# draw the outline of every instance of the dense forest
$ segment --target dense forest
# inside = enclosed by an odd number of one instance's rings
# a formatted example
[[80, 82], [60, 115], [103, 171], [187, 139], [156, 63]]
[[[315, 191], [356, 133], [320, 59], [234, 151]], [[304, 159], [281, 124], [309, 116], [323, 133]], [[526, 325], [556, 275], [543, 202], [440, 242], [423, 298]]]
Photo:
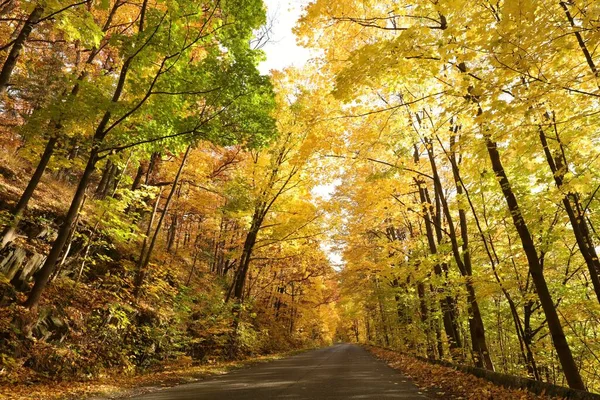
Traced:
[[377, 345], [434, 360], [442, 360], [600, 393], [600, 258], [600, 2], [577, 0], [316, 0], [306, 3], [294, 32], [299, 42], [314, 54], [306, 66], [262, 74], [257, 70], [270, 35], [266, 9], [261, 0], [0, 0], [0, 381], [7, 384], [24, 381], [89, 379], [102, 374], [137, 373], [177, 363], [202, 364], [349, 341]]

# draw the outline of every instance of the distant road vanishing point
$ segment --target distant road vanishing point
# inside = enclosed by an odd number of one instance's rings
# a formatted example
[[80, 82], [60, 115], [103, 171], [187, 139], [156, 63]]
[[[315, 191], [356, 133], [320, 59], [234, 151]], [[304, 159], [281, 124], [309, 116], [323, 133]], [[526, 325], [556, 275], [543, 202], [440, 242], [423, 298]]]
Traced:
[[352, 344], [340, 344], [329, 347], [306, 352], [286, 358], [234, 371], [225, 375], [209, 378], [201, 382], [177, 386], [133, 398], [141, 400], [251, 400], [284, 399], [304, 400], [309, 399], [344, 400], [359, 399], [400, 399], [417, 400], [427, 399], [412, 382], [360, 347]]

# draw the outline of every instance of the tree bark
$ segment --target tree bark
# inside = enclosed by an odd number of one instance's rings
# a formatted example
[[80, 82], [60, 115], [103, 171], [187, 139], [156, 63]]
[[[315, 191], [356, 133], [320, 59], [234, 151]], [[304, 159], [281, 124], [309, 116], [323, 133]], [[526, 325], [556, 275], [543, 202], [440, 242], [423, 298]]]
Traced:
[[[448, 340], [453, 358], [457, 355], [455, 350], [462, 348], [462, 343], [459, 332], [458, 324], [455, 313], [456, 308], [454, 299], [447, 294], [440, 302], [440, 306], [442, 311], [444, 329]], [[437, 247], [434, 235], [432, 224], [433, 217], [430, 209], [431, 205], [426, 192], [425, 182], [420, 178], [414, 178], [418, 188], [421, 203], [424, 209], [424, 215], [423, 217], [426, 230], [426, 235], [430, 253], [434, 257], [437, 253]], [[434, 267], [435, 274], [439, 276], [443, 276], [443, 268], [438, 262]], [[418, 150], [415, 145], [414, 153], [414, 157], [416, 164], [419, 160]]]
[[17, 227], [30, 200], [36, 187], [39, 183], [44, 172], [51, 158], [58, 139], [56, 136], [52, 136], [48, 141], [39, 163], [26, 188], [12, 211], [12, 221], [5, 229], [2, 235], [2, 242], [0, 248], [3, 248], [7, 243], [11, 242], [14, 238]]
[[9, 82], [11, 76], [22, 49], [33, 28], [38, 22], [43, 12], [44, 8], [38, 4], [30, 14], [21, 30], [17, 36], [5, 61], [0, 72], [0, 95], [6, 92]]
[[514, 226], [520, 238], [528, 263], [530, 273], [543, 309], [554, 345], [569, 387], [580, 390], [586, 390], [567, 341], [544, 276], [543, 271], [532, 236], [522, 214], [516, 198], [502, 164], [496, 143], [486, 134], [485, 139], [489, 157], [495, 174], [498, 180], [513, 221]]
[[[507, 289], [505, 287], [497, 271], [496, 266], [501, 262], [498, 256], [493, 242], [491, 236], [487, 239], [480, 222], [478, 215], [470, 196], [469, 192], [466, 187], [458, 170], [455, 175], [455, 179], [457, 178], [461, 188], [468, 202], [480, 237], [491, 266], [493, 274], [497, 282], [509, 305], [515, 328], [516, 335], [519, 341], [522, 359], [527, 368], [529, 374], [533, 379], [542, 380], [538, 372], [533, 354], [530, 347], [528, 347], [524, 340], [524, 333], [519, 314], [516, 305]], [[452, 154], [451, 162], [458, 164], [453, 152]], [[489, 225], [484, 212], [484, 219], [489, 230]], [[452, 145], [455, 145], [453, 140]], [[482, 196], [482, 201], [485, 201]]]
[[[586, 263], [596, 296], [599, 303], [600, 301], [600, 264], [585, 216], [584, 207], [581, 205], [580, 198], [577, 193], [569, 192], [563, 197], [562, 202], [569, 219], [579, 249]], [[538, 128], [540, 141], [542, 145], [547, 162], [552, 172], [556, 186], [560, 189], [563, 187], [564, 179], [566, 172], [567, 161], [559, 162], [561, 155], [556, 161], [550, 150], [544, 130], [540, 125]], [[562, 147], [560, 140], [558, 145]]]
[[[432, 326], [432, 321], [429, 320], [427, 303], [425, 297], [425, 285], [421, 282], [417, 282], [417, 293], [419, 300], [420, 319], [425, 331], [426, 337], [426, 351], [427, 357], [431, 359], [435, 359], [435, 353], [433, 343], [431, 336]], [[440, 356], [443, 357], [443, 352]]]
[[149, 185], [147, 184], [152, 183], [153, 179], [152, 179], [154, 174], [158, 171], [158, 167], [160, 162], [160, 157], [161, 157], [160, 153], [156, 152], [154, 152], [151, 156], [144, 180], [144, 184]]
[[380, 289], [379, 282], [377, 277], [375, 277], [375, 282], [377, 294], [378, 305], [381, 318], [382, 325], [384, 333], [384, 338], [386, 347], [390, 347], [390, 342], [388, 330], [386, 314], [384, 308], [381, 290]]
[[[139, 277], [137, 274], [140, 274], [141, 268], [142, 270], [142, 265], [148, 244], [148, 240], [152, 232], [153, 223], [156, 216], [160, 201], [162, 192], [162, 188], [160, 188], [157, 196], [155, 202], [152, 213], [151, 212], [150, 218], [144, 239], [142, 245], [138, 262], [138, 269], [136, 276], [136, 282], [140, 278], [143, 282], [143, 277]], [[137, 283], [135, 283], [135, 288], [138, 288]], [[134, 290], [134, 295], [136, 295]]]
[[63, 224], [59, 230], [57, 238], [54, 242], [50, 251], [43, 265], [36, 275], [35, 282], [24, 305], [32, 310], [36, 308], [43, 292], [54, 269], [65, 244], [70, 234], [71, 229], [85, 195], [86, 190], [92, 175], [94, 173], [98, 155], [98, 150], [95, 146], [91, 152], [88, 161], [78, 185]]
[[[55, 131], [48, 141], [40, 161], [33, 175], [13, 212], [13, 223], [4, 230], [1, 248], [13, 238], [19, 221], [32, 195], [40, 181], [45, 170], [54, 151], [62, 126], [59, 120], [51, 120], [50, 125]], [[115, 13], [122, 3], [118, 0], [111, 10], [103, 29], [103, 33], [107, 31]], [[79, 91], [79, 83], [87, 74], [81, 73], [71, 91], [71, 96], [76, 96]], [[87, 64], [91, 64], [98, 53], [95, 49], [91, 53], [86, 62]], [[0, 94], [4, 90], [0, 84]], [[32, 12], [30, 19], [35, 12], [39, 7]], [[17, 43], [14, 43], [11, 54], [14, 48]], [[39, 14], [35, 22], [39, 19]], [[6, 68], [6, 62], [3, 69]]]
[[114, 167], [114, 164], [109, 160], [107, 160], [99, 183], [96, 189], [95, 193], [97, 198], [103, 198], [109, 183], [110, 177]]
[[233, 294], [234, 298], [241, 302], [243, 301], [244, 287], [249, 268], [252, 253], [262, 221], [261, 213], [257, 210], [254, 214], [252, 224], [250, 230], [247, 235], [245, 240], [242, 254], [240, 258], [240, 263], [238, 273], [236, 276]]
[[178, 215], [175, 213], [172, 218], [172, 222], [169, 228], [169, 234], [167, 244], [167, 252], [172, 252], [176, 237], [178, 225]]
[[[442, 208], [446, 216], [453, 253], [456, 262], [460, 273], [465, 279], [465, 283], [467, 294], [469, 321], [468, 319], [473, 352], [475, 353], [475, 365], [480, 368], [483, 368], [494, 371], [494, 367], [489, 352], [485, 335], [485, 329], [477, 300], [476, 293], [472, 278], [472, 267], [469, 246], [469, 242], [468, 229], [465, 210], [459, 203], [459, 215], [460, 233], [462, 241], [462, 260], [459, 249], [456, 232], [452, 219], [447, 201], [443, 192], [433, 152], [432, 144], [430, 141], [427, 149], [433, 173], [434, 181], [436, 187], [442, 204]], [[450, 144], [451, 148], [449, 157], [458, 197], [462, 196], [463, 192], [462, 184], [454, 147], [454, 138], [452, 135]]]
[[[570, 12], [567, 6], [568, 3], [565, 1], [560, 1], [560, 5], [563, 9], [568, 20], [572, 28], [574, 28], [574, 32], [573, 32], [576, 37], [579, 46], [583, 53], [587, 63], [594, 76], [596, 79], [600, 78], [600, 72], [595, 64], [591, 54], [579, 30], [580, 29], [576, 24], [573, 17]], [[600, 89], [600, 83], [598, 80], [597, 85]]]
[[131, 188], [132, 191], [138, 190], [141, 184], [142, 179], [145, 174], [146, 174], [147, 164], [146, 162], [141, 162], [137, 170], [137, 172], [134, 178]]
[[149, 263], [151, 255], [156, 243], [158, 235], [172, 199], [174, 195], [183, 170], [192, 146], [188, 146], [184, 155], [170, 191], [165, 203], [164, 208], [158, 221], [157, 226], [151, 240], [145, 255], [141, 255], [135, 282], [134, 295], [137, 299], [140, 294], [140, 290], [144, 280], [145, 272]]

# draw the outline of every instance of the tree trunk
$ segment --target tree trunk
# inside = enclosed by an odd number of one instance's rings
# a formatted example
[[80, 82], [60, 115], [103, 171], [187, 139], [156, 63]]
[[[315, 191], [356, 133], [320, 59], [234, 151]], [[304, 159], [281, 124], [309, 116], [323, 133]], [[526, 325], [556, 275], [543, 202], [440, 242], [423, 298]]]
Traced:
[[[563, 197], [562, 202], [571, 223], [578, 247], [586, 263], [598, 302], [600, 302], [600, 264], [585, 216], [584, 208], [581, 204], [578, 194], [570, 192]], [[564, 179], [566, 172], [567, 164], [566, 160], [560, 161], [561, 156], [555, 160], [551, 152], [544, 132], [541, 126], [538, 127], [540, 141], [543, 147], [547, 162], [553, 175], [556, 186], [560, 189], [563, 187]], [[559, 140], [559, 145], [562, 149], [562, 144]]]
[[384, 334], [384, 338], [386, 347], [390, 347], [390, 342], [388, 330], [386, 314], [384, 308], [381, 290], [380, 290], [378, 278], [375, 276], [375, 285], [376, 285], [378, 305], [382, 323]]
[[290, 337], [293, 333], [294, 327], [294, 322], [295, 314], [294, 310], [295, 304], [295, 294], [296, 296], [294, 282], [291, 282], [291, 297], [290, 314], [290, 318], [289, 333]]
[[421, 323], [424, 328], [426, 336], [426, 351], [427, 357], [431, 359], [435, 359], [435, 353], [433, 344], [433, 340], [431, 336], [432, 327], [432, 323], [428, 316], [428, 309], [425, 297], [425, 286], [422, 282], [418, 282], [417, 287], [417, 292], [419, 300], [419, 306]]
[[137, 172], [134, 178], [131, 188], [132, 191], [138, 190], [141, 184], [142, 179], [145, 174], [146, 174], [147, 164], [146, 162], [141, 162], [137, 170]]
[[194, 253], [192, 266], [191, 266], [189, 275], [188, 276], [185, 286], [189, 287], [192, 277], [195, 271], [196, 264], [198, 256], [200, 252], [197, 248], [198, 240], [200, 236], [198, 235], [194, 244], [194, 248], [193, 249]]
[[43, 6], [37, 5], [28, 17], [23, 27], [17, 36], [5, 61], [0, 72], [0, 95], [4, 93], [7, 89], [10, 78], [19, 57], [21, 51], [34, 26], [38, 23], [43, 11]]
[[52, 136], [48, 141], [39, 163], [26, 188], [12, 211], [12, 221], [5, 229], [2, 235], [2, 242], [0, 248], [3, 248], [7, 243], [11, 242], [14, 238], [18, 224], [21, 219], [26, 208], [32, 196], [35, 189], [39, 183], [44, 172], [50, 160], [55, 148], [58, 139], [56, 136]]
[[[531, 349], [527, 347], [523, 339], [524, 333], [519, 314], [516, 306], [510, 294], [505, 287], [496, 269], [496, 265], [501, 263], [496, 251], [491, 236], [486, 238], [476, 210], [470, 196], [469, 192], [465, 186], [457, 168], [455, 176], [469, 204], [479, 235], [484, 246], [485, 251], [488, 258], [495, 278], [509, 305], [515, 328], [515, 332], [519, 341], [522, 359], [527, 368], [530, 376], [534, 379], [541, 380], [535, 362]], [[452, 163], [458, 165], [453, 151], [450, 159]], [[487, 218], [484, 218], [487, 228], [489, 229]], [[454, 146], [454, 140], [451, 136], [452, 141], [451, 146]], [[482, 197], [484, 203], [485, 201]]]
[[240, 263], [238, 273], [236, 276], [234, 288], [233, 297], [240, 302], [243, 301], [244, 287], [249, 268], [251, 257], [260, 227], [262, 223], [262, 219], [257, 211], [255, 212], [250, 230], [247, 235], [245, 240], [242, 254], [240, 258]]
[[[468, 319], [473, 352], [475, 353], [474, 361], [476, 366], [482, 368], [494, 371], [494, 367], [489, 352], [485, 335], [485, 330], [478, 303], [472, 277], [472, 267], [469, 246], [469, 242], [468, 229], [465, 210], [459, 203], [459, 213], [460, 233], [462, 241], [462, 260], [460, 253], [455, 229], [450, 212], [449, 207], [442, 188], [433, 152], [433, 144], [429, 141], [427, 149], [433, 173], [434, 181], [436, 187], [440, 198], [443, 210], [446, 216], [453, 254], [460, 273], [465, 279], [465, 283], [467, 294], [469, 321]], [[451, 165], [458, 197], [462, 196], [463, 192], [462, 184], [454, 147], [454, 137], [452, 136], [450, 143], [451, 149], [451, 153], [449, 158]]]
[[137, 299], [140, 294], [140, 290], [143, 283], [145, 272], [149, 263], [151, 255], [156, 243], [159, 232], [175, 192], [189, 154], [192, 146], [188, 146], [184, 155], [170, 191], [165, 203], [164, 208], [158, 221], [157, 226], [151, 240], [147, 251], [145, 255], [141, 255], [135, 282], [134, 295]]
[[[577, 25], [567, 6], [568, 2], [566, 1], [560, 1], [559, 3], [563, 9], [568, 20], [571, 26], [574, 30], [573, 32], [576, 37], [579, 46], [583, 53], [587, 63], [594, 76], [596, 79], [600, 78], [600, 72], [597, 68], [594, 62], [589, 50], [586, 45], [585, 41], [580, 32], [581, 28]], [[600, 81], [597, 81], [596, 84], [600, 89]]]
[[519, 235], [529, 266], [529, 270], [544, 312], [557, 354], [559, 359], [569, 387], [581, 390], [586, 390], [567, 341], [544, 276], [542, 267], [539, 260], [537, 251], [528, 227], [525, 222], [516, 198], [502, 164], [496, 143], [487, 134], [485, 137], [489, 158], [513, 220], [513, 224]]
[[106, 190], [114, 165], [110, 160], [107, 160], [107, 161], [104, 168], [101, 179], [96, 189], [95, 193], [97, 198], [102, 198]]
[[369, 319], [370, 313], [368, 309], [366, 314], [365, 321], [365, 325], [367, 337], [367, 343], [371, 343], [372, 339], [372, 335], [370, 327], [370, 321]]
[[[438, 355], [440, 360], [443, 360], [444, 356], [444, 347], [442, 335], [439, 318], [436, 318], [432, 320], [436, 336], [437, 349]], [[430, 314], [434, 315], [436, 312], [435, 308], [435, 304], [432, 304]], [[430, 283], [430, 292], [435, 294], [435, 290]]]
[[87, 164], [81, 177], [64, 222], [59, 230], [58, 235], [43, 265], [36, 275], [35, 283], [24, 305], [30, 309], [35, 309], [39, 302], [41, 295], [47, 284], [48, 280], [54, 269], [66, 242], [70, 234], [71, 229], [85, 195], [86, 190], [92, 175], [94, 173], [98, 155], [98, 150], [95, 146], [91, 151]]
[[[453, 358], [456, 356], [456, 349], [460, 349], [462, 345], [455, 313], [456, 308], [454, 299], [447, 294], [440, 302], [440, 306], [442, 311], [444, 329], [448, 340]], [[426, 230], [426, 235], [430, 253], [434, 257], [437, 253], [437, 246], [435, 240], [432, 224], [431, 203], [426, 192], [425, 182], [420, 178], [414, 178], [419, 191], [420, 201], [423, 207], [423, 217]], [[433, 266], [435, 274], [439, 276], [443, 276], [443, 268], [439, 263]], [[415, 162], [419, 161], [417, 146], [415, 146], [414, 156]]]
[[171, 253], [175, 242], [177, 232], [178, 224], [178, 217], [176, 213], [175, 213], [172, 218], [172, 222], [169, 228], [169, 234], [167, 244], [167, 252]]
[[[55, 132], [50, 138], [46, 145], [44, 152], [36, 169], [26, 188], [13, 212], [13, 223], [7, 227], [3, 233], [1, 248], [13, 238], [19, 221], [32, 195], [40, 181], [45, 170], [54, 151], [62, 126], [59, 120], [51, 120], [50, 126], [54, 128]], [[110, 13], [106, 24], [103, 30], [105, 32], [108, 28], [109, 23], [116, 12], [121, 3], [117, 1]], [[74, 86], [71, 91], [72, 96], [77, 95], [79, 88], [79, 81]], [[90, 64], [98, 53], [94, 50], [86, 62]], [[0, 84], [0, 95], [6, 87]], [[85, 75], [83, 74], [78, 77], [78, 81], [82, 80]], [[14, 43], [10, 53], [12, 53], [17, 43]], [[29, 18], [33, 15], [39, 7], [37, 7], [32, 13]], [[40, 19], [38, 15], [34, 24]], [[44, 11], [40, 10], [40, 15]], [[3, 70], [6, 68], [6, 62]]]
[[[78, 222], [81, 215], [82, 211], [85, 206], [87, 196], [85, 194], [81, 203], [79, 211], [73, 223], [73, 225], [66, 242], [66, 248], [63, 252], [62, 256], [58, 265], [55, 269], [54, 275], [51, 279], [52, 281], [58, 277], [64, 264], [66, 260], [69, 255], [72, 245], [74, 237], [77, 231]], [[91, 237], [92, 232], [89, 236]]]
[[[44, 264], [36, 276], [36, 281], [24, 305], [33, 311], [38, 305], [42, 293], [54, 268], [67, 239], [74, 220], [83, 199], [91, 178], [95, 170], [96, 163], [99, 161], [99, 156], [100, 146], [108, 133], [108, 127], [112, 115], [109, 108], [104, 113], [94, 132], [92, 140], [92, 145], [86, 166], [80, 179], [64, 222], [59, 231], [56, 239]], [[125, 61], [121, 67], [117, 83], [111, 99], [111, 103], [117, 103], [122, 95], [129, 70], [133, 58], [131, 57]], [[112, 10], [116, 10], [117, 4]], [[75, 91], [78, 86], [76, 84]]]
[[152, 183], [153, 179], [153, 175], [158, 172], [161, 154], [157, 152], [153, 152], [151, 156], [144, 180], [144, 184], [149, 185], [147, 184]]
[[[138, 270], [136, 276], [136, 282], [141, 279], [143, 282], [143, 277], [138, 276], [140, 275], [144, 258], [148, 244], [148, 240], [152, 232], [153, 223], [156, 216], [160, 201], [162, 192], [162, 188], [160, 188], [157, 196], [155, 202], [150, 218], [144, 239], [142, 245], [138, 262]], [[135, 288], [137, 288], [139, 284], [135, 283]], [[135, 289], [134, 291], [134, 295], [137, 296]]]
[[355, 335], [356, 343], [360, 343], [359, 330], [359, 325], [358, 320], [354, 319], [353, 324], [353, 330]]

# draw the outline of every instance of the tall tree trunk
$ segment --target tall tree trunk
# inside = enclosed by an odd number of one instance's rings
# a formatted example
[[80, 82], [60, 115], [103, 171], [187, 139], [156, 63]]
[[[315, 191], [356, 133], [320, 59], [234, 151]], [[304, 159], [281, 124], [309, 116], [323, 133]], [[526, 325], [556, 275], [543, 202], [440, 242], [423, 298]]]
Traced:
[[238, 274], [236, 275], [233, 296], [237, 301], [242, 302], [243, 300], [244, 287], [250, 264], [252, 254], [259, 230], [262, 223], [262, 219], [260, 211], [258, 209], [254, 214], [252, 224], [244, 243], [242, 255], [241, 254], [238, 270]]
[[2, 235], [2, 242], [0, 248], [3, 248], [7, 243], [11, 242], [14, 238], [18, 224], [22, 217], [24, 212], [27, 207], [28, 203], [32, 197], [34, 191], [40, 181], [44, 171], [50, 160], [56, 144], [58, 140], [56, 136], [52, 136], [48, 141], [39, 163], [26, 188], [12, 211], [12, 221], [5, 229]]
[[158, 170], [158, 168], [160, 161], [161, 154], [158, 152], [154, 152], [151, 156], [144, 180], [144, 184], [148, 184], [152, 182], [153, 180], [153, 176]]
[[[580, 31], [581, 29], [576, 23], [574, 19], [569, 10], [568, 6], [569, 2], [565, 1], [560, 1], [559, 4], [563, 9], [568, 20], [571, 26], [574, 30], [573, 33], [576, 37], [579, 46], [583, 53], [587, 63], [594, 76], [596, 79], [600, 78], [600, 72], [595, 64], [591, 54]], [[597, 85], [600, 89], [600, 81], [596, 81]]]
[[113, 171], [114, 165], [111, 160], [107, 160], [99, 183], [96, 189], [95, 193], [97, 198], [103, 198], [109, 183], [110, 177]]
[[293, 334], [295, 314], [295, 294], [296, 296], [294, 282], [292, 281], [290, 285], [291, 285], [291, 297], [290, 314], [290, 318], [289, 333], [290, 337]]
[[[151, 214], [146, 232], [142, 245], [138, 262], [138, 269], [137, 274], [141, 274], [142, 265], [148, 244], [148, 240], [150, 239], [154, 222], [156, 216], [160, 201], [162, 192], [162, 188], [160, 188], [155, 201], [153, 209]], [[143, 280], [143, 277], [139, 277], [136, 274], [136, 281], [139, 279]], [[134, 288], [138, 287], [136, 283]], [[137, 296], [137, 294], [133, 293]]]
[[358, 320], [354, 319], [353, 322], [353, 329], [355, 337], [356, 343], [360, 343], [359, 330], [359, 325]]
[[38, 5], [34, 9], [29, 15], [24, 25], [16, 38], [4, 63], [0, 72], [0, 95], [4, 93], [7, 89], [11, 75], [15, 67], [21, 51], [34, 26], [37, 24], [42, 14], [44, 9], [42, 6]]
[[192, 146], [188, 146], [184, 155], [170, 191], [165, 203], [164, 208], [158, 221], [157, 226], [151, 240], [145, 255], [141, 255], [135, 282], [134, 295], [137, 298], [140, 294], [140, 290], [144, 280], [145, 272], [149, 263], [152, 252], [154, 248], [163, 222], [175, 192]]
[[197, 235], [195, 241], [193, 249], [193, 253], [194, 253], [192, 265], [190, 269], [190, 272], [186, 281], [185, 287], [186, 286], [190, 287], [189, 286], [193, 275], [195, 271], [196, 264], [198, 256], [200, 252], [197, 247], [198, 247], [198, 241], [201, 235]]
[[98, 150], [96, 146], [91, 150], [87, 164], [81, 177], [67, 214], [49, 253], [43, 265], [36, 275], [34, 284], [24, 305], [30, 309], [35, 309], [48, 282], [48, 280], [54, 269], [65, 244], [69, 237], [71, 229], [85, 195], [87, 187], [94, 172], [98, 156]]
[[[462, 342], [460, 336], [455, 312], [456, 308], [454, 299], [447, 294], [440, 302], [440, 306], [442, 311], [444, 329], [448, 340], [451, 351], [453, 357], [456, 357], [457, 349], [462, 348]], [[428, 195], [426, 192], [425, 182], [419, 177], [414, 179], [418, 188], [420, 199], [423, 209], [423, 217], [426, 230], [426, 235], [430, 253], [434, 257], [437, 253], [437, 247], [434, 235], [432, 224], [433, 217], [430, 209], [432, 204], [428, 199]], [[443, 269], [440, 263], [434, 264], [434, 271], [437, 276], [443, 276]], [[414, 152], [414, 157], [416, 164], [419, 160], [418, 150], [415, 145]]]
[[432, 329], [432, 322], [429, 318], [427, 303], [425, 297], [425, 285], [421, 282], [417, 282], [417, 293], [419, 300], [419, 307], [421, 323], [424, 328], [426, 336], [426, 354], [429, 359], [435, 359], [435, 353], [433, 343], [433, 338], [431, 337]]
[[569, 387], [581, 390], [586, 390], [567, 341], [557, 312], [546, 282], [535, 245], [531, 234], [522, 214], [516, 198], [502, 164], [496, 143], [486, 134], [485, 139], [489, 157], [495, 174], [498, 180], [513, 221], [514, 226], [518, 233], [529, 265], [529, 270], [544, 312], [555, 348]]
[[[516, 305], [507, 289], [505, 287], [498, 273], [496, 268], [501, 262], [498, 256], [491, 236], [487, 239], [484, 232], [477, 213], [468, 190], [464, 184], [458, 168], [455, 175], [455, 179], [457, 179], [470, 207], [479, 234], [496, 280], [509, 305], [515, 328], [515, 332], [519, 341], [522, 359], [531, 377], [537, 380], [541, 380], [535, 362], [532, 351], [524, 342], [524, 333], [519, 314]], [[458, 165], [458, 163], [453, 152], [452, 153], [451, 162]], [[484, 212], [484, 218], [486, 226], [489, 230], [489, 225]], [[483, 203], [485, 201], [482, 197]]]
[[370, 327], [370, 318], [369, 320], [370, 313], [368, 309], [366, 314], [365, 321], [365, 326], [367, 337], [367, 343], [371, 343], [372, 339], [372, 333]]
[[70, 252], [72, 245], [73, 239], [77, 230], [78, 222], [81, 215], [82, 211], [85, 206], [87, 196], [86, 198], [85, 194], [81, 203], [80, 208], [73, 223], [73, 226], [67, 240], [66, 244], [66, 248], [63, 253], [58, 265], [50, 279], [53, 281], [55, 279], [59, 276], [62, 268]]
[[148, 164], [145, 162], [141, 162], [138, 168], [132, 184], [131, 189], [133, 191], [138, 190], [141, 184], [142, 180], [142, 179], [146, 173], [146, 168], [147, 170]]
[[[456, 233], [449, 207], [442, 188], [433, 152], [433, 143], [429, 141], [427, 149], [433, 173], [434, 181], [436, 187], [442, 204], [442, 208], [446, 216], [453, 254], [460, 273], [465, 279], [465, 283], [467, 294], [469, 321], [468, 319], [473, 352], [475, 353], [475, 366], [493, 371], [494, 367], [489, 352], [485, 335], [485, 330], [473, 283], [472, 274], [472, 267], [469, 246], [469, 242], [468, 229], [465, 210], [459, 203], [459, 215], [460, 233], [462, 241], [462, 260], [458, 244]], [[450, 141], [451, 153], [449, 158], [453, 173], [457, 195], [462, 197], [463, 191], [462, 184], [454, 147], [454, 136], [452, 136]]]
[[[436, 336], [437, 349], [438, 355], [440, 360], [443, 360], [444, 356], [444, 350], [443, 337], [440, 325], [441, 324], [438, 318], [432, 319], [432, 321]], [[435, 314], [437, 310], [435, 308], [435, 304], [432, 302], [430, 314]], [[436, 292], [433, 286], [430, 283], [430, 292], [435, 295]]]
[[[580, 198], [577, 193], [569, 192], [564, 195], [562, 202], [569, 219], [579, 249], [586, 263], [596, 296], [599, 303], [600, 301], [600, 264], [585, 216], [584, 207], [581, 205]], [[564, 182], [564, 177], [567, 171], [567, 163], [564, 159], [561, 163], [559, 158], [565, 158], [559, 155], [557, 159], [554, 158], [550, 150], [544, 130], [540, 125], [538, 128], [540, 141], [542, 145], [547, 162], [553, 174], [554, 180], [557, 188], [562, 189]], [[562, 151], [562, 143], [557, 139], [557, 140]]]
[[387, 323], [386, 315], [383, 303], [382, 294], [380, 288], [379, 281], [377, 277], [375, 277], [375, 283], [376, 287], [377, 295], [378, 306], [381, 318], [384, 334], [384, 338], [386, 347], [390, 347], [390, 341]]
[[175, 213], [172, 218], [172, 222], [170, 226], [169, 227], [169, 232], [167, 244], [167, 252], [172, 252], [174, 243], [175, 243], [178, 225], [178, 215]]

